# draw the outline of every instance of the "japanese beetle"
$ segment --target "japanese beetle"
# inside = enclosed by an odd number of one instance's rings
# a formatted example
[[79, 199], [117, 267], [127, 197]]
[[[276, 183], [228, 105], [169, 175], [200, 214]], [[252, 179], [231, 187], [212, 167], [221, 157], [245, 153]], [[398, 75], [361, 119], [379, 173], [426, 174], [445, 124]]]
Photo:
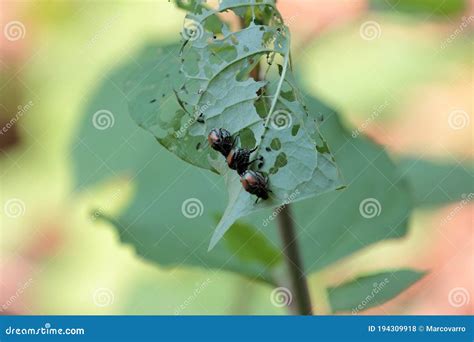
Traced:
[[225, 157], [227, 157], [232, 149], [235, 141], [230, 132], [225, 129], [221, 128], [212, 129], [208, 135], [208, 141], [211, 147], [215, 150], [219, 152]]
[[228, 165], [230, 169], [236, 170], [239, 175], [243, 175], [243, 173], [247, 170], [249, 165], [253, 163], [255, 160], [249, 162], [250, 154], [254, 152], [258, 148], [256, 147], [251, 150], [243, 148], [236, 148], [231, 150], [227, 156], [226, 160]]
[[260, 198], [264, 200], [268, 199], [269, 195], [268, 193], [271, 192], [268, 187], [268, 178], [261, 173], [256, 171], [251, 170], [247, 170], [242, 174], [241, 178], [241, 182], [244, 189], [251, 194], [256, 195], [257, 199], [255, 203], [257, 203]]

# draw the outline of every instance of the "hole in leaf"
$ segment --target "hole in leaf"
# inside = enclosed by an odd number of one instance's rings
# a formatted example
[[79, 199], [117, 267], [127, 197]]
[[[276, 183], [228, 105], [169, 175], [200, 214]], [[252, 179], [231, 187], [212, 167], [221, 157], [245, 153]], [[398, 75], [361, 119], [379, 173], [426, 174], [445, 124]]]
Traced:
[[322, 144], [318, 145], [316, 145], [316, 148], [318, 152], [323, 153], [330, 153], [329, 150], [329, 148], [326, 141], [324, 140], [322, 140]]
[[241, 131], [240, 132], [240, 138], [241, 146], [249, 148], [255, 146], [256, 142], [256, 140], [254, 134], [250, 128], [246, 128]]
[[279, 153], [276, 159], [275, 164], [274, 166], [280, 168], [286, 165], [288, 162], [287, 158], [285, 153]]
[[274, 138], [271, 142], [270, 147], [274, 150], [280, 150], [281, 146], [281, 143], [279, 139], [278, 138]]
[[297, 124], [293, 126], [291, 132], [292, 136], [296, 136], [300, 128], [300, 126], [301, 125]]
[[278, 168], [276, 167], [272, 167], [271, 169], [270, 167], [269, 173], [272, 174], [276, 174], [278, 172]]

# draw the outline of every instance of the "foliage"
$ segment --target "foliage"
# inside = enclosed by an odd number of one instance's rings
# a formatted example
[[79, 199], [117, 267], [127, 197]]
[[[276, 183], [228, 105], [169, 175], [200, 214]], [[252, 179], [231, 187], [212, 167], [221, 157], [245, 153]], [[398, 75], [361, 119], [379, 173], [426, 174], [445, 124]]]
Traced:
[[[449, 181], [444, 189], [454, 197], [433, 198], [426, 191], [425, 176], [402, 161], [401, 168], [394, 164], [382, 147], [362, 136], [355, 138], [342, 125], [338, 114], [318, 100], [301, 94], [292, 75], [289, 52], [289, 33], [271, 1], [222, 1], [219, 11], [204, 8], [198, 0], [179, 4], [189, 10], [183, 33], [185, 40], [181, 45], [152, 44], [137, 53], [131, 62], [115, 68], [97, 89], [86, 110], [73, 153], [77, 188], [82, 189], [112, 177], [128, 175], [136, 185], [136, 195], [126, 211], [116, 218], [102, 212], [102, 217], [113, 224], [123, 242], [132, 245], [143, 258], [164, 266], [194, 266], [231, 271], [272, 284], [278, 283], [279, 270], [282, 266], [280, 244], [274, 226], [272, 207], [295, 200], [294, 211], [306, 273], [318, 270], [378, 241], [405, 236], [412, 208], [427, 202], [438, 205], [457, 199], [460, 189]], [[224, 165], [223, 160], [205, 144], [207, 132], [213, 127], [223, 127], [240, 134], [242, 147], [258, 147], [256, 155], [263, 156], [265, 161], [260, 170], [269, 176], [274, 199], [254, 205], [254, 198], [242, 190], [238, 176]], [[355, 287], [345, 284], [329, 290], [333, 311], [348, 310], [360, 296], [348, 297]], [[380, 304], [396, 295], [420, 277], [415, 271], [400, 271], [402, 276], [375, 303]], [[231, 9], [243, 22], [242, 30], [235, 32], [217, 18], [217, 12]], [[96, 129], [93, 115], [105, 109], [113, 114], [114, 124], [110, 129]], [[453, 166], [440, 167], [432, 163], [433, 180], [448, 176]], [[249, 77], [258, 61], [267, 69], [264, 81]], [[224, 211], [224, 185], [229, 191], [229, 204]], [[215, 213], [223, 213], [222, 218], [214, 233]], [[343, 191], [329, 192], [342, 186], [341, 173], [348, 188]], [[153, 134], [144, 135], [133, 121]], [[359, 294], [368, 289], [363, 277]], [[275, 114], [283, 114], [283, 130]], [[369, 203], [376, 211], [365, 211], [364, 203]], [[211, 236], [214, 249], [208, 253], [207, 246]], [[251, 214], [251, 221], [233, 221]], [[186, 212], [189, 201], [193, 204], [194, 212]], [[224, 243], [215, 244], [224, 235]], [[289, 201], [292, 192], [298, 195]]]

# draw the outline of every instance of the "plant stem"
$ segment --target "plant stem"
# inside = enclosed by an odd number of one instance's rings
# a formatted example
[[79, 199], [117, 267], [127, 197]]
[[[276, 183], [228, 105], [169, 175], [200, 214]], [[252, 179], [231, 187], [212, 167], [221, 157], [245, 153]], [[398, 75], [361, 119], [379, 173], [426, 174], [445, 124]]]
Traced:
[[[286, 263], [291, 281], [291, 292], [294, 298], [296, 313], [300, 315], [312, 315], [312, 309], [311, 300], [305, 275], [297, 242], [295, 230], [291, 216], [291, 211], [290, 204], [281, 206], [282, 210], [278, 216], [278, 225], [283, 245], [283, 251], [285, 255]], [[289, 63], [290, 48], [290, 42], [288, 42], [288, 52], [285, 56], [282, 75], [274, 98], [272, 102], [270, 111], [265, 124], [267, 126], [270, 117], [274, 109], [281, 90], [282, 83]], [[262, 79], [260, 62], [251, 72], [250, 75], [256, 82]], [[244, 27], [244, 20], [240, 19], [240, 28]], [[289, 38], [289, 31], [287, 33]]]
[[312, 309], [311, 300], [306, 279], [298, 245], [294, 225], [291, 216], [291, 209], [289, 204], [288, 204], [281, 207], [282, 209], [278, 216], [278, 226], [282, 242], [283, 242], [283, 250], [285, 257], [286, 265], [289, 273], [291, 284], [291, 291], [297, 312], [300, 315], [312, 315]]

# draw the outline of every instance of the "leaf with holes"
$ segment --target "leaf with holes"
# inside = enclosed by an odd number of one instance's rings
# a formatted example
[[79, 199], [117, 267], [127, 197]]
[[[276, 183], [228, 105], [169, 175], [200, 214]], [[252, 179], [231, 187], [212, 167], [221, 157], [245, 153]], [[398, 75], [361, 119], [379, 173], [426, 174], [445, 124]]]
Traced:
[[[343, 187], [340, 176], [328, 147], [318, 130], [316, 121], [308, 114], [295, 85], [290, 68], [290, 34], [272, 0], [221, 1], [218, 8], [207, 7], [200, 1], [194, 1], [186, 17], [182, 35], [184, 40], [180, 56], [181, 66], [179, 71], [167, 71], [168, 75], [145, 78], [145, 85], [139, 86], [130, 106], [133, 117], [138, 124], [153, 132], [159, 142], [181, 158], [198, 166], [211, 169], [224, 176], [229, 194], [229, 204], [211, 239], [210, 248], [214, 247], [236, 219], [262, 209], [301, 200]], [[268, 179], [270, 198], [255, 204], [255, 198], [242, 188], [239, 175], [229, 169], [223, 158], [205, 144], [208, 133], [215, 128], [224, 128], [234, 135], [239, 135], [241, 147], [255, 149], [250, 158], [258, 162], [251, 167], [260, 172]], [[231, 31], [230, 26], [218, 19], [219, 13], [233, 11], [240, 19], [242, 26], [241, 30]], [[138, 76], [131, 86], [143, 82], [143, 76]], [[254, 77], [262, 73], [263, 67], [267, 68], [266, 77]], [[154, 98], [159, 98], [161, 93], [162, 102], [157, 104]]]

